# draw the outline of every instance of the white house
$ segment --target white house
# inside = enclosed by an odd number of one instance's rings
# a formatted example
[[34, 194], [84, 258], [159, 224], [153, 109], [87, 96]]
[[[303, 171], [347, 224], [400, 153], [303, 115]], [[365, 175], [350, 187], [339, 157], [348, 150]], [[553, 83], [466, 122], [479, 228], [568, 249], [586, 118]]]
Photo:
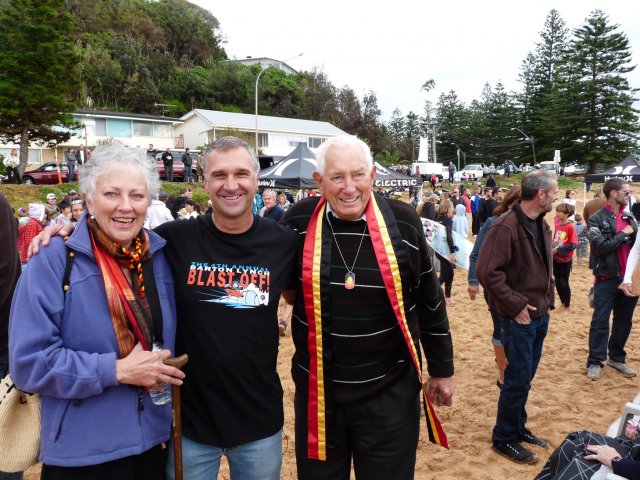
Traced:
[[196, 109], [179, 118], [183, 123], [175, 125], [175, 134], [184, 137], [184, 146], [194, 148], [203, 146], [227, 134], [229, 130], [236, 130], [250, 134], [253, 138], [258, 131], [258, 149], [260, 154], [276, 157], [282, 157], [288, 155], [299, 142], [305, 142], [309, 148], [314, 151], [328, 138], [348, 133], [326, 122], [266, 116], [262, 115], [257, 115], [257, 131], [256, 127], [256, 115], [248, 114]]
[[[76, 149], [80, 144], [90, 148], [111, 141], [117, 141], [129, 146], [147, 149], [149, 144], [153, 144], [155, 149], [178, 148], [184, 146], [182, 137], [175, 133], [175, 126], [182, 123], [181, 119], [152, 115], [93, 110], [76, 110], [72, 116], [83, 125], [79, 130], [72, 130], [70, 139], [54, 148], [39, 145], [34, 142], [29, 147], [29, 163], [43, 163], [51, 161], [64, 159], [63, 151], [69, 148]], [[12, 148], [19, 148], [19, 145], [0, 145], [0, 154], [6, 153]]]

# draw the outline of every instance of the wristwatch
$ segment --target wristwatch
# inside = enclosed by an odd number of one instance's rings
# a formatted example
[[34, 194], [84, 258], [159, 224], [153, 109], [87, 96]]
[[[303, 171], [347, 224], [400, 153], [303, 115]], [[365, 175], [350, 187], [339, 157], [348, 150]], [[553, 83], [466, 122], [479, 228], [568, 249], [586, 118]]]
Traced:
[[619, 455], [617, 455], [617, 456], [611, 459], [611, 465], [612, 471], [615, 467], [615, 464], [623, 458]]

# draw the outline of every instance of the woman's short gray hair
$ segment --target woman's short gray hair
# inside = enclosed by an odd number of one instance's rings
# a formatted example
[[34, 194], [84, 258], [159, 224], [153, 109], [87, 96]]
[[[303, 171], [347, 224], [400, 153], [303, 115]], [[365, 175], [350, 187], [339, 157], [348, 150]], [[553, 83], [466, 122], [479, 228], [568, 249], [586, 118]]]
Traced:
[[91, 157], [79, 168], [79, 188], [89, 199], [93, 199], [93, 195], [96, 189], [97, 183], [103, 176], [113, 172], [133, 171], [141, 173], [145, 180], [149, 204], [160, 192], [160, 181], [155, 160], [148, 156], [143, 149], [130, 147], [120, 144], [112, 144], [107, 146], [99, 146], [91, 153]]
[[355, 136], [351, 135], [341, 135], [329, 139], [320, 146], [316, 155], [317, 165], [317, 171], [322, 175], [324, 175], [326, 160], [326, 156], [329, 150], [334, 147], [356, 147], [361, 149], [364, 159], [369, 170], [373, 169], [373, 161], [369, 147], [367, 144]]

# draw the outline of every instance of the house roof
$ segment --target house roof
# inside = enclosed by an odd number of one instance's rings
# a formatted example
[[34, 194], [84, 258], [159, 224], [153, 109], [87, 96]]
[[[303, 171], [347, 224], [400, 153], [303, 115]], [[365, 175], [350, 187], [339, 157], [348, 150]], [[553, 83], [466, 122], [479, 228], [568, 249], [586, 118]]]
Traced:
[[[258, 129], [263, 132], [292, 133], [315, 136], [330, 136], [345, 135], [347, 133], [327, 122], [258, 115]], [[216, 111], [199, 109], [195, 109], [181, 117], [181, 121], [186, 121], [194, 115], [198, 115], [213, 127], [218, 128], [231, 128], [241, 130], [255, 130], [255, 115], [239, 113]]]
[[126, 119], [137, 119], [152, 120], [157, 122], [176, 123], [182, 123], [183, 121], [178, 118], [145, 114], [140, 114], [125, 112], [119, 112], [96, 110], [89, 110], [79, 109], [74, 111], [74, 114], [79, 115], [102, 117], [106, 117]]

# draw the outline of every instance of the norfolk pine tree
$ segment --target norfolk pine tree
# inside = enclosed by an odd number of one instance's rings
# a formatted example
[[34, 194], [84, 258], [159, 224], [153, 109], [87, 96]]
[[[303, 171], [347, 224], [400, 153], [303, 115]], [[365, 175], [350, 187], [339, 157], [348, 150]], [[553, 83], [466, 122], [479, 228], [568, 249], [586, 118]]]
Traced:
[[70, 99], [78, 92], [80, 84], [77, 73], [78, 58], [73, 47], [73, 41], [69, 34], [72, 17], [66, 12], [64, 0], [7, 0], [0, 3], [0, 139], [8, 143], [20, 143], [20, 173], [24, 172], [27, 162], [29, 141], [37, 141], [52, 145], [68, 139], [70, 135], [66, 128], [78, 126], [71, 114], [75, 108], [75, 103]]
[[631, 152], [637, 145], [638, 131], [638, 111], [633, 108], [634, 95], [639, 90], [631, 88], [625, 75], [635, 68], [631, 63], [631, 54], [629, 42], [625, 35], [617, 31], [619, 26], [610, 24], [606, 15], [601, 10], [594, 10], [583, 25], [574, 30], [574, 38], [571, 43], [569, 65], [569, 78], [575, 82], [571, 96], [579, 110], [574, 113], [572, 120], [579, 122], [576, 126], [575, 146], [582, 161], [589, 164], [591, 172], [595, 171], [597, 161], [612, 165]]

